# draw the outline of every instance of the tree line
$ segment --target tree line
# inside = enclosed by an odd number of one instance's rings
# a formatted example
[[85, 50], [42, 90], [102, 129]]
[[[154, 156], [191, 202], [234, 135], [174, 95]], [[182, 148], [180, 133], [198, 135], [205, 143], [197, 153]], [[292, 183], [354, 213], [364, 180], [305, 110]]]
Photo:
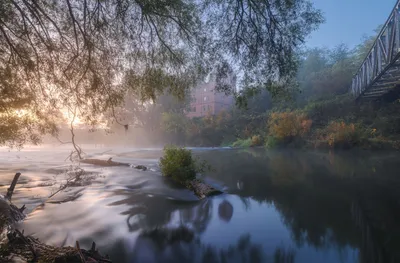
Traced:
[[343, 44], [333, 48], [318, 48], [308, 49], [298, 53], [299, 66], [296, 75], [282, 87], [278, 82], [270, 82], [267, 87], [256, 89], [252, 87], [244, 87], [236, 96], [236, 106], [229, 110], [199, 118], [186, 118], [186, 110], [191, 101], [187, 100], [180, 101], [167, 94], [160, 96], [150, 110], [142, 112], [140, 123], [148, 136], [159, 143], [169, 143], [187, 146], [257, 146], [264, 145], [269, 147], [282, 146], [309, 147], [350, 148], [357, 146], [371, 148], [398, 148], [398, 136], [400, 128], [394, 123], [398, 123], [398, 101], [384, 102], [365, 102], [357, 104], [349, 91], [352, 78], [374, 41], [375, 36], [365, 37], [360, 44], [352, 49]]
[[[72, 135], [77, 121], [93, 127], [115, 122], [129, 129], [129, 124], [120, 122], [117, 108], [122, 106], [127, 96], [132, 95], [144, 103], [154, 102], [161, 94], [166, 93], [182, 99], [187, 91], [212, 70], [216, 70], [221, 79], [227, 74], [228, 66], [233, 64], [236, 70], [243, 73], [242, 84], [258, 88], [264, 86], [269, 80], [278, 78], [284, 81], [291, 78], [296, 71], [296, 52], [304, 42], [306, 36], [324, 20], [321, 14], [308, 0], [285, 1], [279, 0], [180, 0], [164, 1], [142, 0], [119, 0], [113, 1], [91, 0], [76, 1], [72, 0], [53, 1], [15, 0], [5, 0], [0, 2], [0, 144], [18, 147], [28, 143], [39, 143], [44, 133], [57, 136], [60, 123], [67, 123]], [[219, 82], [219, 89], [229, 89], [224, 82]]]

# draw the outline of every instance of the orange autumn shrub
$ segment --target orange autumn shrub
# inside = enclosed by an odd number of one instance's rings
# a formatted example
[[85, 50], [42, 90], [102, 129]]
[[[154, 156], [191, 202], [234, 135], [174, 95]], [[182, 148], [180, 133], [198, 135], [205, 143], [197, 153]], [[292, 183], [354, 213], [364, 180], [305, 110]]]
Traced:
[[335, 148], [350, 148], [356, 145], [361, 143], [364, 137], [361, 128], [353, 123], [346, 123], [342, 121], [333, 121], [324, 129], [323, 134], [324, 138], [328, 143], [330, 147]]
[[294, 111], [290, 112], [275, 112], [271, 113], [268, 122], [269, 135], [282, 142], [290, 142], [294, 139], [299, 138], [303, 138], [310, 130], [312, 123], [312, 121], [308, 118], [306, 114], [298, 111]]
[[251, 146], [261, 146], [263, 143], [262, 137], [259, 135], [255, 135], [251, 137]]

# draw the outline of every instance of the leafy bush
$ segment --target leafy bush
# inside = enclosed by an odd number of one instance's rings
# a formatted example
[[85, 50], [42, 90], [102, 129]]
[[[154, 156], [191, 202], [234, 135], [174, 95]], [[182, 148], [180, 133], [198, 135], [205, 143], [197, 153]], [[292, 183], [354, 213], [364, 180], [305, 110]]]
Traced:
[[265, 141], [265, 146], [268, 148], [274, 148], [278, 146], [279, 144], [278, 140], [274, 137], [272, 136], [268, 136], [266, 142]]
[[343, 148], [347, 149], [360, 144], [364, 141], [365, 138], [364, 133], [360, 126], [353, 123], [348, 124], [342, 121], [332, 121], [329, 125], [319, 132], [322, 136], [323, 139], [327, 141], [330, 147], [335, 148]]
[[269, 135], [270, 136], [281, 142], [288, 143], [292, 141], [297, 138], [301, 138], [305, 136], [310, 130], [312, 122], [311, 120], [307, 118], [307, 115], [301, 112], [297, 111], [293, 111], [291, 112], [273, 112], [271, 113], [268, 121]]
[[251, 138], [247, 138], [249, 139], [237, 139], [232, 145], [232, 147], [250, 147], [252, 144]]
[[203, 161], [201, 161], [193, 157], [191, 150], [174, 146], [166, 146], [164, 149], [164, 156], [160, 158], [159, 164], [161, 169], [161, 172], [164, 176], [169, 177], [180, 183], [184, 183], [187, 181], [195, 179], [197, 173], [203, 173], [211, 168]]
[[262, 137], [259, 135], [254, 135], [253, 137], [252, 135], [251, 142], [251, 146], [261, 146], [263, 143]]
[[224, 138], [220, 145], [222, 147], [227, 147], [232, 146], [234, 142], [234, 138], [228, 137], [229, 138]]
[[311, 101], [304, 107], [304, 111], [306, 112], [308, 117], [313, 121], [313, 126], [319, 127], [323, 127], [327, 125], [331, 121], [329, 120], [334, 120], [344, 116], [347, 118], [352, 118], [352, 115], [354, 104], [352, 101], [353, 98], [347, 94], [345, 95], [331, 97], [328, 99], [323, 100]]

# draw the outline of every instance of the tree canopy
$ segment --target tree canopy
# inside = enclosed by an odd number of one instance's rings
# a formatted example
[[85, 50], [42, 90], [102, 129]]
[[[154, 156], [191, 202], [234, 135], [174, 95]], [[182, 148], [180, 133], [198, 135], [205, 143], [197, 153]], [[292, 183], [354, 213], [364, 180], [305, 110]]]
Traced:
[[165, 91], [180, 98], [184, 97], [185, 92], [212, 69], [218, 69], [218, 76], [223, 77], [228, 64], [243, 77], [243, 85], [261, 86], [271, 80], [286, 79], [294, 75], [297, 64], [295, 53], [306, 37], [323, 20], [320, 12], [307, 0], [175, 0], [168, 1], [146, 0], [4, 0], [0, 2], [0, 145], [18, 146], [28, 142], [38, 142], [42, 133], [57, 133], [56, 123], [69, 112], [71, 124], [78, 119], [90, 125], [96, 125], [100, 117], [116, 118], [114, 108], [123, 103], [125, 94], [132, 92], [143, 101], [153, 100]]

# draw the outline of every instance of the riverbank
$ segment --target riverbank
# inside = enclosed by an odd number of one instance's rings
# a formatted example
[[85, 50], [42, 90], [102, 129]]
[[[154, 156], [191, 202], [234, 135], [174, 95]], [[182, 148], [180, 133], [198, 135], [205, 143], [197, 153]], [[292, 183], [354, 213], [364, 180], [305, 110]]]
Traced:
[[[81, 249], [78, 241], [76, 241], [76, 247], [56, 247], [45, 244], [30, 236], [25, 236], [23, 231], [16, 229], [16, 224], [24, 220], [26, 216], [24, 213], [26, 206], [24, 205], [20, 208], [16, 207], [11, 201], [16, 186], [22, 173], [16, 173], [6, 195], [0, 197], [0, 262], [28, 262], [51, 263], [65, 262], [72, 263], [84, 263], [88, 262], [95, 263], [112, 263], [108, 256], [104, 257], [96, 250], [96, 244], [93, 242], [90, 250]], [[59, 191], [55, 192], [52, 196], [60, 192], [65, 190], [70, 186], [81, 185], [84, 173], [80, 173], [71, 178], [65, 186], [60, 187]]]
[[342, 95], [327, 99], [322, 99], [304, 104], [281, 109], [277, 108], [271, 110], [262, 115], [263, 117], [247, 128], [247, 136], [242, 136], [233, 141], [223, 144], [239, 147], [264, 146], [270, 148], [286, 148], [339, 149], [347, 149], [358, 148], [376, 150], [400, 150], [400, 117], [398, 113], [400, 109], [400, 101], [386, 102], [366, 102], [358, 104], [349, 95]]
[[360, 149], [364, 150], [387, 151], [400, 151], [400, 140], [391, 140], [383, 138], [371, 138], [363, 141], [359, 142], [353, 144], [352, 142], [340, 144], [332, 145], [331, 141], [323, 140], [304, 140], [282, 143], [275, 141], [268, 141], [264, 144], [254, 144], [251, 139], [239, 140], [229, 145], [229, 147], [236, 148], [243, 148], [262, 147], [270, 149], [307, 149], [330, 150], [343, 150]]

